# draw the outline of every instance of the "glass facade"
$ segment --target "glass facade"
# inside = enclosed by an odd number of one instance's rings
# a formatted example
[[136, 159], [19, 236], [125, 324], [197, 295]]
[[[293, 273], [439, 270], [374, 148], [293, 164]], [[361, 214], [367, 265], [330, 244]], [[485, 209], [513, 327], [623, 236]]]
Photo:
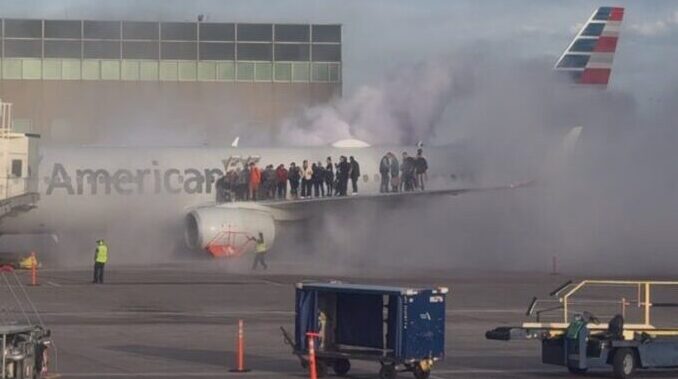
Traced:
[[135, 81], [254, 81], [297, 82], [341, 82], [341, 25], [271, 24], [119, 21], [1, 19], [0, 32], [0, 79], [17, 80], [112, 80]]

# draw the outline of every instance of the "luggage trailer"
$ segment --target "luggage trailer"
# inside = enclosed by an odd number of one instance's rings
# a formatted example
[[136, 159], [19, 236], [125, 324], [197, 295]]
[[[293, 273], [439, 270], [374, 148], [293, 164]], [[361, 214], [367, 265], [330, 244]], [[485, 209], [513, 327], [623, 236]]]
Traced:
[[[568, 281], [549, 294], [556, 300], [544, 301], [533, 298], [525, 315], [536, 318], [534, 322], [525, 322], [519, 327], [499, 327], [486, 332], [486, 338], [494, 340], [537, 339], [541, 341], [543, 363], [567, 367], [572, 374], [583, 374], [592, 369], [612, 366], [615, 377], [624, 379], [632, 377], [637, 368], [678, 368], [678, 326], [667, 326], [655, 324], [653, 310], [657, 308], [678, 308], [678, 302], [652, 302], [652, 294], [660, 291], [676, 291], [672, 296], [678, 296], [678, 282], [667, 281], [584, 280], [577, 283]], [[601, 298], [581, 299], [576, 295], [601, 289], [614, 291], [620, 289], [634, 293], [633, 299], [619, 298]], [[616, 313], [608, 323], [603, 323], [590, 312], [574, 312], [575, 307], [599, 308], [604, 307], [615, 309]], [[625, 323], [625, 318], [637, 313], [638, 323]], [[558, 320], [551, 322], [541, 322], [543, 318], [555, 315]]]
[[445, 320], [445, 301], [448, 289], [444, 287], [421, 289], [337, 283], [298, 283], [296, 289], [296, 312], [294, 338], [282, 327], [283, 337], [293, 348], [293, 353], [299, 357], [302, 367], [308, 368], [309, 350], [307, 333], [317, 333], [316, 343], [316, 370], [318, 377], [325, 376], [330, 366], [338, 376], [345, 376], [351, 368], [350, 360], [372, 361], [381, 363], [379, 374], [380, 379], [394, 379], [398, 372], [410, 372], [418, 379], [427, 379], [435, 362], [444, 358]]

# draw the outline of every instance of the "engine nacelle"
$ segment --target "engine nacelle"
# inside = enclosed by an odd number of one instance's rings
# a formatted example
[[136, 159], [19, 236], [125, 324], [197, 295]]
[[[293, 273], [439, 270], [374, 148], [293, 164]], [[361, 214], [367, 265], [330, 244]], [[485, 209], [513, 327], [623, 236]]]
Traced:
[[187, 245], [191, 248], [198, 248], [206, 250], [215, 256], [238, 256], [254, 250], [255, 242], [249, 239], [253, 237], [258, 237], [259, 233], [263, 233], [265, 243], [271, 248], [275, 238], [275, 225], [272, 215], [264, 211], [245, 209], [236, 209], [216, 207], [215, 206], [193, 209], [186, 217], [186, 227], [185, 234]]

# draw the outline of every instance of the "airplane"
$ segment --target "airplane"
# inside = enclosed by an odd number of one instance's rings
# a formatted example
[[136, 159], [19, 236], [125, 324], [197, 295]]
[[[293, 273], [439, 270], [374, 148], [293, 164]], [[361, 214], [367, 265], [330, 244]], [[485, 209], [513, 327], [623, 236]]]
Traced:
[[[400, 158], [401, 152], [416, 153], [417, 146], [372, 147], [362, 141], [344, 140], [327, 147], [271, 148], [240, 148], [236, 139], [230, 148], [202, 147], [46, 147], [41, 149], [41, 157], [38, 169], [28, 170], [29, 174], [38, 175], [40, 199], [34, 209], [0, 219], [0, 234], [52, 234], [59, 231], [102, 230], [132, 214], [141, 215], [162, 212], [153, 223], [184, 220], [186, 242], [189, 247], [209, 252], [212, 256], [227, 257], [241, 256], [254, 248], [250, 237], [261, 232], [270, 247], [275, 241], [276, 223], [303, 219], [345, 202], [378, 201], [406, 201], [411, 198], [427, 198], [438, 195], [456, 195], [521, 187], [525, 183], [475, 188], [471, 179], [474, 170], [464, 147], [457, 145], [424, 147], [425, 155], [429, 163], [430, 190], [422, 192], [378, 193], [380, 178], [378, 166], [383, 155], [390, 151]], [[260, 166], [295, 163], [299, 166], [303, 160], [323, 163], [329, 155], [336, 164], [340, 155], [354, 156], [361, 166], [360, 195], [300, 200], [214, 203], [216, 182], [228, 169], [255, 161]], [[579, 83], [598, 85], [607, 83], [616, 44], [616, 39], [624, 8], [601, 7], [597, 9], [556, 64], [556, 69], [574, 73]]]

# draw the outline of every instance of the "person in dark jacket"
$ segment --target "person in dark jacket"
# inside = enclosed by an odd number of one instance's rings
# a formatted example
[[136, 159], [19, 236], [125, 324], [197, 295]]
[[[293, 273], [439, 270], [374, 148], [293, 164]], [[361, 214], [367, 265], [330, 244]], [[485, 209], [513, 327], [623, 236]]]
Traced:
[[290, 183], [290, 194], [293, 199], [299, 199], [299, 187], [301, 176], [299, 167], [297, 167], [295, 162], [291, 162], [288, 174], [288, 178]]
[[318, 175], [318, 183], [320, 191], [320, 196], [323, 197], [325, 196], [325, 178], [326, 176], [325, 169], [323, 166], [321, 161], [318, 161], [316, 165], [317, 165]]
[[250, 200], [250, 195], [249, 186], [251, 174], [250, 170], [248, 165], [244, 165], [239, 178], [239, 187], [242, 194], [241, 200], [246, 200], [244, 201]]
[[288, 171], [285, 167], [284, 164], [280, 164], [276, 169], [277, 191], [277, 195], [278, 199], [282, 199], [282, 200], [286, 199], [287, 195], [287, 191]]
[[403, 161], [401, 166], [402, 178], [402, 182], [401, 188], [405, 191], [411, 191], [414, 189], [415, 175], [415, 163], [414, 159], [405, 152], [402, 153]]
[[381, 177], [380, 192], [383, 193], [388, 193], [390, 185], [390, 169], [389, 152], [382, 157], [380, 162], [379, 169]]
[[417, 156], [415, 160], [416, 185], [421, 191], [425, 191], [425, 182], [427, 178], [427, 173], [428, 167], [427, 160], [423, 156], [423, 151], [421, 148], [417, 150]]
[[228, 186], [229, 201], [237, 200], [238, 180], [238, 173], [236, 169], [231, 169], [226, 173], [226, 178]]
[[332, 196], [334, 192], [334, 183], [335, 179], [334, 174], [334, 168], [331, 157], [327, 157], [325, 171], [325, 181], [327, 192], [326, 190], [326, 195], [328, 196]]
[[313, 174], [311, 176], [311, 181], [313, 184], [313, 196], [316, 197], [320, 197], [320, 188], [322, 185], [323, 180], [322, 173], [321, 171], [322, 167], [319, 167], [317, 163], [313, 163], [311, 166], [311, 171], [313, 171]]
[[347, 192], [347, 187], [350, 169], [350, 165], [347, 161], [345, 156], [341, 156], [340, 161], [337, 166], [337, 170], [336, 174], [337, 178], [337, 191], [339, 196], [346, 196]]
[[361, 174], [360, 172], [360, 168], [359, 164], [352, 155], [351, 157], [350, 155], [350, 177], [352, 184], [352, 190], [353, 194], [357, 194], [358, 192], [358, 178], [359, 180]]
[[215, 186], [216, 190], [216, 203], [218, 204], [226, 202], [226, 183], [227, 181], [226, 176], [221, 176], [216, 182]]
[[391, 184], [391, 188], [392, 192], [399, 192], [401, 178], [400, 175], [400, 165], [395, 154], [389, 152], [390, 156], [390, 164]]
[[269, 164], [264, 171], [265, 175], [265, 179], [262, 178], [263, 182], [265, 186], [266, 194], [266, 199], [274, 199], [275, 197], [277, 185], [276, 172], [273, 165]]

